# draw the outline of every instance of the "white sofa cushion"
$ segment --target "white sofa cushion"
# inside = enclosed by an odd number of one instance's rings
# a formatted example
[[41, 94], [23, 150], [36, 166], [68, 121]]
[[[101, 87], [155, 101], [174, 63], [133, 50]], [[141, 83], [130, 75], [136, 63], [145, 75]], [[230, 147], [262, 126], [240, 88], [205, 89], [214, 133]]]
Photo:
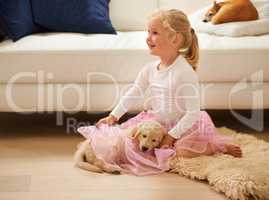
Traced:
[[264, 1], [265, 0], [260, 0], [258, 1], [253, 3], [257, 9], [259, 14], [259, 19], [257, 20], [251, 21], [237, 22], [233, 22], [215, 25], [210, 22], [209, 23], [205, 23], [203, 22], [204, 16], [206, 12], [211, 6], [208, 6], [197, 11], [189, 16], [192, 26], [196, 31], [206, 33], [219, 35], [236, 37], [243, 36], [252, 36], [265, 34], [269, 34], [269, 4], [268, 0]]
[[[29, 36], [22, 39], [15, 43], [8, 40], [0, 43], [0, 66], [2, 67], [0, 75], [0, 83], [6, 83], [19, 72], [34, 72], [41, 71], [46, 74], [51, 72], [54, 78], [46, 78], [43, 82], [50, 83], [83, 83], [87, 82], [87, 74], [97, 72], [100, 74], [91, 77], [90, 83], [110, 83], [114, 81], [128, 83], [133, 81], [143, 65], [158, 58], [150, 56], [145, 41], [147, 33], [142, 31], [140, 32], [119, 32], [118, 35], [90, 35], [74, 33], [64, 33], [38, 34]], [[254, 37], [230, 38], [232, 37], [221, 37], [205, 34], [198, 34], [201, 49], [200, 64], [198, 70], [198, 74], [201, 82], [234, 82], [242, 79], [248, 74], [262, 69], [264, 72], [264, 81], [269, 81], [269, 63], [268, 59], [269, 51], [269, 35]], [[28, 75], [18, 79], [15, 83], [30, 83], [37, 82], [37, 77]]]
[[111, 0], [110, 5], [110, 15], [112, 23], [116, 30], [123, 31], [136, 31], [145, 30], [146, 28], [146, 22], [148, 15], [158, 8], [158, 0]]
[[135, 0], [131, 1], [125, 0], [111, 0], [110, 5], [110, 15], [113, 26], [119, 31], [137, 31], [146, 30], [146, 22], [149, 15], [155, 10], [159, 8], [166, 9], [179, 9], [183, 11], [187, 14], [189, 14], [206, 5], [210, 4], [213, 0], [196, 0], [194, 3], [189, 0]]
[[[71, 82], [82, 83], [87, 81], [88, 73], [97, 73], [101, 74], [92, 76], [90, 82], [101, 83], [111, 83], [114, 79], [120, 82], [129, 82], [133, 81], [143, 64], [154, 60], [153, 56], [149, 55], [145, 41], [146, 36], [146, 32], [118, 32], [118, 35], [100, 34], [59, 33], [39, 34], [28, 36], [14, 43], [9, 40], [0, 43], [0, 66], [2, 67], [0, 75], [0, 83], [4, 83], [8, 81], [19, 72], [36, 72], [41, 71], [46, 74], [51, 72], [54, 78], [45, 78], [44, 83], [64, 83]], [[15, 83], [30, 83], [37, 82], [37, 78], [29, 76], [19, 77]]]

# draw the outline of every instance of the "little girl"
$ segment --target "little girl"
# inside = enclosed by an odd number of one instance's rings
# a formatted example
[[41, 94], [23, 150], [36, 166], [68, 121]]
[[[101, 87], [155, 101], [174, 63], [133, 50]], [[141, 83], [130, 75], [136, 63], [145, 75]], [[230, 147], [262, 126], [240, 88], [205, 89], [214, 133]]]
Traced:
[[[147, 157], [134, 149], [128, 150], [132, 152], [131, 156], [125, 158], [125, 162], [127, 161], [129, 165], [112, 162], [129, 172], [139, 175], [158, 173], [167, 170], [169, 158], [175, 155], [191, 158], [203, 155], [212, 155], [216, 153], [224, 153], [229, 154], [235, 157], [241, 157], [242, 153], [239, 146], [228, 144], [232, 139], [218, 134], [214, 125], [209, 115], [204, 111], [200, 111], [199, 81], [196, 72], [199, 54], [198, 40], [194, 30], [191, 27], [187, 16], [182, 12], [178, 10], [159, 10], [151, 15], [147, 24], [148, 32], [148, 36], [146, 41], [151, 54], [160, 57], [156, 62], [145, 65], [139, 73], [134, 84], [122, 98], [119, 103], [108, 116], [99, 120], [96, 126], [84, 127], [79, 128], [79, 132], [87, 138], [91, 138], [95, 143], [101, 145], [97, 142], [102, 137], [108, 148], [113, 148], [113, 144], [109, 143], [121, 134], [122, 130], [148, 120], [156, 120], [164, 126], [167, 132], [158, 153], [155, 152], [155, 161], [147, 160]], [[129, 110], [134, 106], [138, 97], [146, 91], [147, 88], [149, 91], [149, 96], [144, 103], [144, 111], [120, 125], [115, 125], [118, 120]], [[101, 152], [108, 152], [95, 145], [95, 150], [101, 158], [107, 157]], [[167, 152], [168, 149], [173, 149], [175, 154]], [[161, 150], [166, 153], [160, 153]]]

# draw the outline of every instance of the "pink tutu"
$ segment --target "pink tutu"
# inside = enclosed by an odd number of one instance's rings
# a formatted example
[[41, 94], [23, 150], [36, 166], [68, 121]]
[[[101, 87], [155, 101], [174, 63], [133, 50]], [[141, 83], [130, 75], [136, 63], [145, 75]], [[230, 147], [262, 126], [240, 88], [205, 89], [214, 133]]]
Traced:
[[86, 138], [91, 139], [91, 144], [97, 157], [108, 163], [120, 168], [123, 172], [130, 173], [141, 176], [144, 175], [148, 175], [157, 174], [169, 170], [169, 161], [176, 155], [175, 150], [176, 149], [180, 148], [200, 153], [204, 152], [206, 149], [208, 144], [214, 144], [215, 148], [215, 152], [223, 152], [225, 143], [230, 140], [230, 138], [222, 136], [217, 133], [214, 125], [209, 115], [205, 111], [201, 111], [199, 120], [179, 139], [175, 142], [175, 149], [166, 149], [155, 148], [153, 151], [145, 153], [139, 151], [137, 142], [126, 136], [123, 130], [144, 121], [153, 120], [159, 121], [164, 127], [168, 131], [175, 126], [177, 122], [163, 122], [158, 119], [152, 114], [144, 111], [120, 125], [111, 126], [103, 125], [99, 128], [92, 126], [81, 127], [77, 130]]
[[[198, 153], [202, 153], [206, 151], [208, 144], [212, 144], [216, 148], [212, 149], [215, 153], [224, 152], [226, 151], [225, 147], [225, 143], [232, 141], [232, 138], [227, 136], [221, 135], [218, 133], [216, 128], [209, 114], [205, 111], [200, 111], [200, 117], [196, 122], [188, 131], [183, 134], [181, 138], [176, 141], [174, 145], [176, 149], [183, 149]], [[123, 128], [127, 128], [136, 124], [142, 121], [149, 120], [155, 120], [162, 124], [164, 128], [165, 128], [167, 132], [175, 126], [179, 121], [169, 121], [161, 120], [153, 115], [154, 114], [143, 111], [136, 116], [123, 123], [121, 126]]]
[[225, 143], [233, 141], [232, 140], [232, 138], [227, 136], [221, 135], [218, 133], [216, 128], [211, 118], [206, 111], [200, 111], [200, 116], [199, 118], [196, 122], [189, 130], [185, 132], [181, 138], [176, 141], [174, 145], [176, 149], [183, 149], [198, 153], [202, 153], [206, 151], [208, 144], [212, 144], [214, 148], [211, 150], [215, 151], [212, 153], [222, 153], [226, 151], [225, 144]]

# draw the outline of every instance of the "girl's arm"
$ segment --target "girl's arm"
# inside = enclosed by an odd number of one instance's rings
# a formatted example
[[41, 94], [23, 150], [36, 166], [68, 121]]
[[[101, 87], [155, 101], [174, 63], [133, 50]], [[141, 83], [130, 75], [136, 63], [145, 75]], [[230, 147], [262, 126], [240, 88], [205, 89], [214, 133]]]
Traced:
[[[172, 137], [177, 139], [190, 128], [192, 127], [195, 122], [199, 119], [200, 107], [200, 99], [199, 82], [198, 77], [195, 71], [189, 70], [182, 74], [181, 79], [182, 81], [179, 90], [181, 91], [179, 99], [184, 101], [185, 105], [185, 113], [183, 117], [179, 120], [175, 127], [171, 129], [168, 133]], [[182, 112], [182, 107], [181, 110], [181, 111], [178, 112]]]
[[129, 109], [130, 109], [136, 104], [138, 100], [139, 100], [143, 97], [144, 93], [148, 86], [149, 71], [149, 67], [148, 65], [144, 67], [143, 67], [141, 71], [139, 73], [132, 87], [128, 90], [124, 96], [122, 96], [117, 106], [114, 108], [110, 114], [111, 115], [117, 118], [118, 121]]

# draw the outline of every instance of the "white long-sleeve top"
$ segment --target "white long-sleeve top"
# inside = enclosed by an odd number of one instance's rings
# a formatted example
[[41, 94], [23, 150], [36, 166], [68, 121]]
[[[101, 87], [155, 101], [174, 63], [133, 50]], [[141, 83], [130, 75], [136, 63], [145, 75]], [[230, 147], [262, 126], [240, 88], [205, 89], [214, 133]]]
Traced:
[[198, 77], [196, 73], [188, 62], [181, 55], [171, 65], [164, 69], [158, 69], [159, 61], [150, 63], [143, 67], [131, 88], [127, 91], [125, 95], [121, 97], [120, 101], [110, 114], [114, 116], [118, 119], [134, 106], [137, 102], [144, 94], [146, 90], [150, 93], [144, 102], [144, 109], [151, 113], [153, 113], [163, 121], [176, 121], [175, 126], [171, 128], [168, 134], [177, 139], [189, 129], [199, 118], [200, 104], [199, 84]]

